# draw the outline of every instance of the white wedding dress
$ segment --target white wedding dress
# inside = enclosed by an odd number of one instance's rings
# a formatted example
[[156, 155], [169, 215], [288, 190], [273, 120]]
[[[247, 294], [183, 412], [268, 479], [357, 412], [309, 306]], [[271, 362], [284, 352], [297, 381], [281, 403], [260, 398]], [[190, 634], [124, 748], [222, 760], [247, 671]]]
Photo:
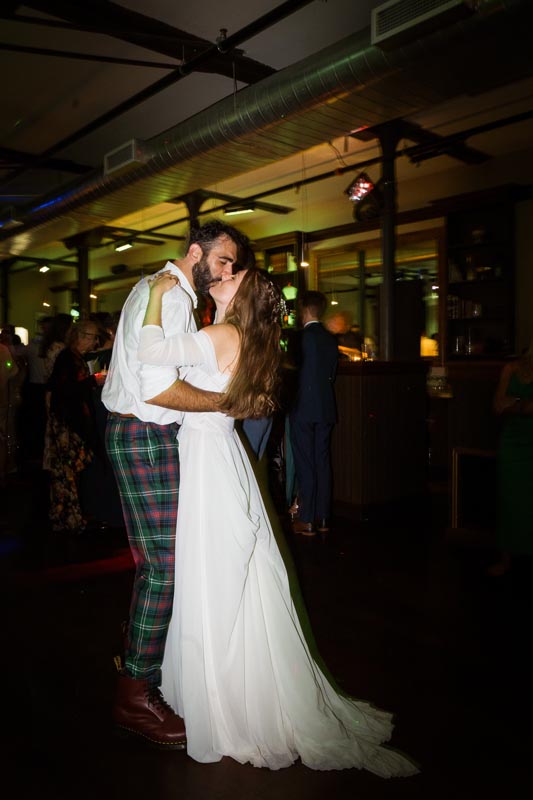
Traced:
[[[180, 490], [176, 545], [175, 599], [164, 659], [162, 689], [164, 697], [185, 721], [189, 756], [200, 762], [215, 762], [228, 755], [239, 762], [272, 769], [287, 767], [299, 758], [308, 767], [321, 770], [361, 767], [384, 777], [413, 775], [418, 769], [402, 754], [382, 746], [392, 735], [391, 715], [367, 704], [339, 696], [310, 655], [291, 597], [287, 572], [271, 528], [254, 474], [231, 418], [217, 413], [187, 413], [179, 433]], [[142, 331], [140, 356], [146, 361], [185, 364], [202, 358], [203, 363], [188, 370], [186, 380], [201, 388], [222, 392], [228, 377], [219, 372], [211, 340], [205, 332], [162, 340], [163, 330], [149, 325]]]

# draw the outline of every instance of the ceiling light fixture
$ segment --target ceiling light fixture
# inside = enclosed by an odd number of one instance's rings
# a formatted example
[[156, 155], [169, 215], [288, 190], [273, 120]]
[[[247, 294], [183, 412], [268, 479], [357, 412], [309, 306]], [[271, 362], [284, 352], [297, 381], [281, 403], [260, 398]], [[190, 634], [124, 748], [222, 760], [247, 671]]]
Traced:
[[51, 269], [46, 265], [42, 265], [39, 269], [39, 270], [41, 273], [45, 273], [49, 271]]
[[234, 205], [229, 205], [224, 208], [224, 214], [228, 216], [238, 215], [243, 214], [251, 213], [255, 211], [255, 206], [252, 204], [244, 204], [240, 205], [232, 204]]
[[306, 181], [307, 176], [306, 171], [305, 156], [302, 152], [302, 168], [301, 172], [302, 184], [296, 191], [300, 193], [301, 205], [301, 228], [302, 232], [301, 237], [301, 242], [300, 259], [299, 264], [301, 268], [305, 268], [309, 267], [307, 252], [306, 237], [306, 232], [308, 228], [308, 197]]
[[93, 294], [91, 294], [88, 296], [92, 299], [96, 299], [94, 300], [98, 299], [97, 295]]
[[133, 246], [133, 242], [124, 242], [121, 244], [119, 244], [115, 246], [115, 250], [116, 252], [120, 252], [129, 249]]

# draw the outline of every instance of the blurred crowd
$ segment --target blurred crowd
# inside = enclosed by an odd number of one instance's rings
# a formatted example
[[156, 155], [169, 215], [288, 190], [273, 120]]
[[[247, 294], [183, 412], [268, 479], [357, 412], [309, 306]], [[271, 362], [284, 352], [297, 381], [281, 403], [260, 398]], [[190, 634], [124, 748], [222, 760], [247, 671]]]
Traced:
[[0, 483], [3, 487], [9, 474], [42, 469], [48, 483], [49, 517], [51, 530], [56, 532], [81, 533], [89, 526], [120, 525], [122, 521], [116, 488], [104, 447], [105, 411], [100, 398], [101, 389], [109, 363], [119, 316], [99, 312], [76, 321], [68, 314], [60, 313], [40, 319], [37, 332], [27, 345], [23, 344], [13, 325], [4, 325], [0, 334]]

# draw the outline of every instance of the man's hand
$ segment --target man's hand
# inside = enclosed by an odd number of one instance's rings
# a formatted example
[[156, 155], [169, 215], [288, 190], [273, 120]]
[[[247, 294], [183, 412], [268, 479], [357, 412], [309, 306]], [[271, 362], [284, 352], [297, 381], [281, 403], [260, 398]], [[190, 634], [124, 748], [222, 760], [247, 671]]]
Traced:
[[206, 391], [199, 389], [184, 381], [178, 380], [158, 395], [150, 399], [145, 401], [149, 404], [156, 405], [166, 408], [188, 412], [215, 412], [220, 410], [219, 406], [222, 398], [222, 394], [215, 392]]

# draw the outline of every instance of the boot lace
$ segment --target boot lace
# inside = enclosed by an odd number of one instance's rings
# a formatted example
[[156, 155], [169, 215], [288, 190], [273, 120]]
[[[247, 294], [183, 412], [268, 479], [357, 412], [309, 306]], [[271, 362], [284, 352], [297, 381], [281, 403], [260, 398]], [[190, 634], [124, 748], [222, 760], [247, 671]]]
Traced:
[[171, 706], [167, 703], [163, 697], [159, 688], [157, 687], [152, 687], [147, 689], [147, 696], [152, 705], [159, 708], [161, 710], [174, 715], [175, 713]]

